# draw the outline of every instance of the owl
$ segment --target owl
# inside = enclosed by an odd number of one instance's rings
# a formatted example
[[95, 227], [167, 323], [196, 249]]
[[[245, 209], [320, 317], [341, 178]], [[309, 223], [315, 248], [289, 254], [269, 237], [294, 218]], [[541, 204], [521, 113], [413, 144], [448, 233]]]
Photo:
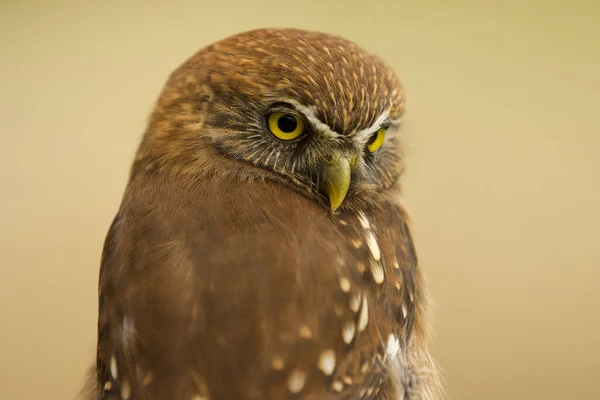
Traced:
[[403, 162], [400, 119], [405, 106], [403, 88], [389, 65], [349, 40], [328, 34], [294, 29], [260, 29], [233, 35], [200, 50], [172, 73], [159, 96], [138, 149], [121, 204], [105, 240], [100, 270], [97, 357], [82, 395], [82, 399], [161, 400], [372, 399], [434, 399], [440, 391], [435, 364], [428, 351], [427, 293], [409, 227], [409, 218], [398, 199]]

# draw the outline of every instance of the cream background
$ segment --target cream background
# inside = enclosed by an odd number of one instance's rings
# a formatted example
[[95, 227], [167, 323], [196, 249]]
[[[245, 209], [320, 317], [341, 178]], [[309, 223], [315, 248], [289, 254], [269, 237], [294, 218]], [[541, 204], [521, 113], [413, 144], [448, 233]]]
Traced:
[[0, 1], [0, 268], [0, 399], [72, 399], [94, 354], [97, 274], [103, 238], [119, 204], [132, 156], [152, 105], [169, 72], [199, 48], [234, 32], [265, 26], [293, 26], [342, 34], [384, 57], [394, 66], [408, 90], [407, 124], [408, 166], [404, 199], [414, 219], [417, 245], [435, 303], [435, 354], [444, 371], [449, 395], [454, 399], [600, 399], [600, 177], [600, 124], [597, 112], [600, 89], [600, 3], [592, 1], [499, 2], [439, 1], [197, 1], [193, 2], [119, 1]]

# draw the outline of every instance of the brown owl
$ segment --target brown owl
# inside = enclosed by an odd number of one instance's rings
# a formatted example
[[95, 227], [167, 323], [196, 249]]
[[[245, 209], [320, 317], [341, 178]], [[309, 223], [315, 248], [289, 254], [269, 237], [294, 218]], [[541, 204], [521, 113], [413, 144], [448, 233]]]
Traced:
[[427, 350], [426, 293], [408, 224], [408, 216], [398, 201], [403, 162], [399, 120], [404, 108], [404, 92], [393, 71], [381, 60], [341, 37], [293, 29], [262, 29], [235, 35], [202, 49], [171, 74], [155, 106], [132, 167], [123, 201], [106, 237], [100, 271], [97, 358], [82, 398], [136, 400], [400, 399], [434, 399], [440, 391], [434, 365]]

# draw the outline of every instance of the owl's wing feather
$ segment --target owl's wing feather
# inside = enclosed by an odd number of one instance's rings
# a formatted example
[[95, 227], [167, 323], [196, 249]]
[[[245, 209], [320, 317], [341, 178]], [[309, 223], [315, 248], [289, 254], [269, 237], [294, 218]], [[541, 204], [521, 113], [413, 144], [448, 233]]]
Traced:
[[266, 181], [230, 180], [226, 175], [199, 183], [165, 176], [138, 174], [130, 183], [119, 212], [106, 239], [100, 277], [98, 339], [96, 376], [99, 398], [146, 399], [305, 399], [373, 398], [380, 391], [399, 389], [387, 382], [392, 361], [398, 359], [412, 325], [416, 261], [401, 211], [395, 208], [333, 217], [312, 201]]

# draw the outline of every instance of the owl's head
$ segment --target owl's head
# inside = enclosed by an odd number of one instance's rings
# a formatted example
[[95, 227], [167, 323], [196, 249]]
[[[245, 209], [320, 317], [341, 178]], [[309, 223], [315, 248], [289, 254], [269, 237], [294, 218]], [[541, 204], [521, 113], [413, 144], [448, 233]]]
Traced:
[[400, 117], [404, 108], [403, 90], [394, 73], [381, 59], [364, 51], [354, 43], [336, 36], [292, 29], [265, 29], [247, 32], [230, 37], [200, 50], [172, 74], [154, 110], [147, 133], [138, 153], [138, 161], [151, 159], [154, 164], [173, 164], [190, 173], [202, 173], [219, 168], [232, 169], [232, 161], [247, 176], [259, 175], [290, 186], [334, 210], [372, 202], [377, 195], [394, 187], [403, 170], [401, 142], [398, 133]]

